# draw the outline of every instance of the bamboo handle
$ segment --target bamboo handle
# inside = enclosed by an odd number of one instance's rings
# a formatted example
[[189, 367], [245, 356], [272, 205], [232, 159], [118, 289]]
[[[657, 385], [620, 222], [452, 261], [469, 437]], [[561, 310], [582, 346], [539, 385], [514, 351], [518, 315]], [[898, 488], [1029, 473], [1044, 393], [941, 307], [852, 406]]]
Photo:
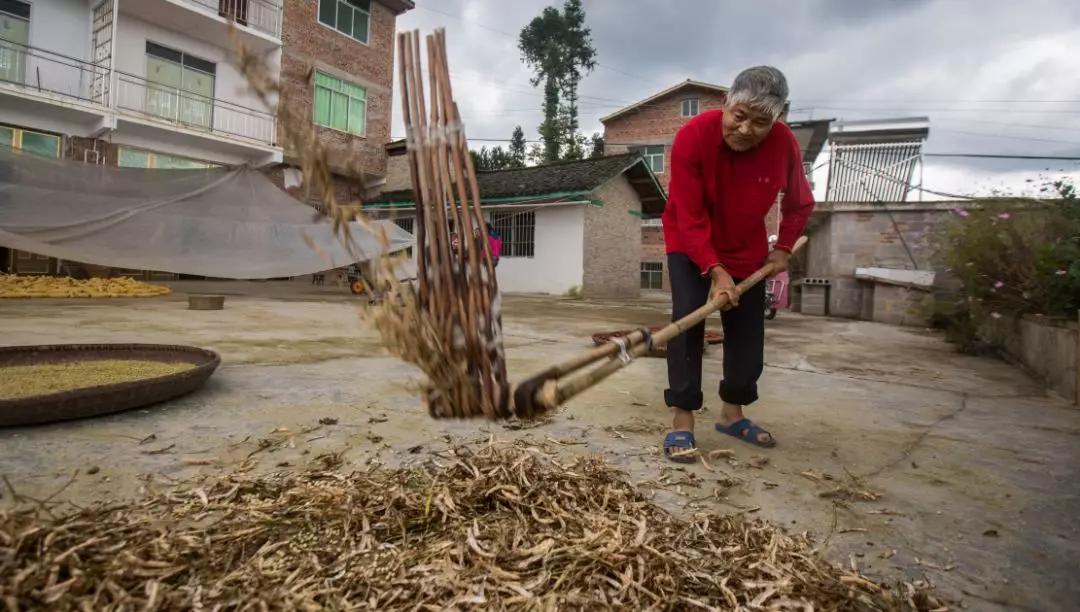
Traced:
[[[576, 363], [587, 365], [606, 355], [615, 356], [621, 350], [616, 343], [608, 343], [599, 347], [608, 349], [602, 354], [594, 349], [544, 371], [519, 385], [533, 391], [532, 401], [542, 409], [551, 410], [610, 376], [632, 362], [615, 358], [588, 372], [564, 382], [557, 380], [565, 372], [563, 368]], [[728, 303], [728, 294], [722, 294], [715, 300], [711, 301], [689, 314], [652, 334], [653, 346], [663, 346], [673, 338], [705, 320], [708, 316]], [[767, 264], [735, 286], [735, 293], [740, 296], [752, 287], [774, 273], [774, 264]], [[649, 349], [641, 332], [635, 332], [637, 339], [627, 341], [627, 352], [634, 358], [644, 355]], [[804, 235], [798, 239], [792, 250], [793, 255], [805, 245], [807, 239]]]

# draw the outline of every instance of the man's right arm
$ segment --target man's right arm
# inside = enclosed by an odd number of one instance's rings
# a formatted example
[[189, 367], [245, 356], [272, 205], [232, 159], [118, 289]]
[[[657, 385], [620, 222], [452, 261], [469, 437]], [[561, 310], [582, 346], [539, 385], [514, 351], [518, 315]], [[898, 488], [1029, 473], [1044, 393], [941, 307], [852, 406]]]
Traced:
[[671, 172], [670, 191], [667, 205], [675, 207], [676, 231], [685, 254], [698, 266], [704, 276], [709, 275], [709, 270], [718, 265], [719, 261], [711, 240], [711, 217], [706, 206], [705, 185], [702, 175], [701, 150], [697, 134], [697, 126], [689, 124], [677, 132], [672, 148], [670, 168]]

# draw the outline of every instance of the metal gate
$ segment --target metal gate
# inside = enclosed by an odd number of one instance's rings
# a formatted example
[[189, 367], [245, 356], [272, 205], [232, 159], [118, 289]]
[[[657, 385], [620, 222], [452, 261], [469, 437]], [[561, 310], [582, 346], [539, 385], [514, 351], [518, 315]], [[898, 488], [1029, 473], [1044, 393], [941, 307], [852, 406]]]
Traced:
[[111, 65], [112, 42], [114, 30], [113, 0], [104, 0], [93, 9], [92, 34], [92, 60], [95, 66], [102, 69], [94, 72], [91, 88], [91, 100], [102, 105], [109, 105], [108, 94]]

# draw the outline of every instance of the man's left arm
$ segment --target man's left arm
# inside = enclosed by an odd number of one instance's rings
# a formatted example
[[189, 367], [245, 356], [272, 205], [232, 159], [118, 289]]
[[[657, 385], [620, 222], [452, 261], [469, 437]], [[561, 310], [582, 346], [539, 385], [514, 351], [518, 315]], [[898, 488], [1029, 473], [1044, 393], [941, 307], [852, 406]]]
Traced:
[[804, 172], [801, 152], [795, 139], [792, 135], [787, 182], [787, 188], [781, 203], [781, 218], [778, 239], [769, 260], [780, 264], [786, 269], [787, 260], [797, 240], [804, 230], [814, 206], [814, 200], [810, 186]]

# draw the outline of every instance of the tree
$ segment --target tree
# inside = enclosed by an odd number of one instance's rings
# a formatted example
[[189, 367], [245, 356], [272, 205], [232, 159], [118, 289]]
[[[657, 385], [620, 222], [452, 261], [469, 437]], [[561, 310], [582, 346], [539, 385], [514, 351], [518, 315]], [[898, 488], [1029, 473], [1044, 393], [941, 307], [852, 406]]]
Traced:
[[520, 32], [519, 45], [523, 61], [533, 69], [535, 74], [531, 81], [534, 87], [544, 82], [544, 120], [538, 127], [543, 145], [543, 161], [550, 162], [559, 160], [564, 152], [564, 146], [568, 146], [570, 154], [576, 154], [575, 137], [578, 127], [577, 89], [582, 76], [595, 67], [596, 49], [592, 46], [590, 29], [585, 26], [585, 14], [580, 0], [565, 0], [562, 13], [555, 7], [547, 7]]
[[500, 170], [514, 167], [511, 153], [500, 146], [497, 146], [490, 149], [486, 147], [481, 147], [480, 151], [472, 150], [469, 152], [473, 159], [474, 166], [477, 171], [487, 171]]
[[534, 164], [541, 164], [545, 163], [545, 150], [543, 146], [539, 144], [532, 144], [529, 148], [527, 156], [528, 161]]
[[480, 151], [474, 150], [470, 150], [470, 155], [472, 158], [474, 167], [476, 171], [485, 171], [489, 169], [490, 163], [490, 156], [486, 147], [481, 147]]
[[497, 146], [490, 150], [490, 169], [495, 170], [501, 170], [513, 167], [513, 159], [511, 153], [500, 146]]
[[567, 138], [563, 151], [562, 159], [569, 160], [579, 160], [584, 158], [588, 141], [584, 135], [578, 134], [570, 134]]
[[604, 156], [604, 138], [598, 133], [594, 132], [591, 138], [591, 144], [592, 148], [590, 158], [599, 158]]
[[525, 137], [522, 127], [519, 125], [514, 129], [509, 147], [509, 153], [511, 157], [511, 168], [520, 168], [525, 166], [527, 153]]

